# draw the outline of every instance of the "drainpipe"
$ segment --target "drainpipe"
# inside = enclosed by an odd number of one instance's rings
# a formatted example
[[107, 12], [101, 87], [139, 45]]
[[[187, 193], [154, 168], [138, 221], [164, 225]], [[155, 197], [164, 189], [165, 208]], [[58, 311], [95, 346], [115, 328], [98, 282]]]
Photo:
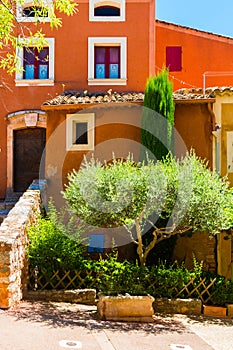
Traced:
[[212, 122], [212, 134], [214, 137], [212, 144], [213, 160], [213, 170], [215, 170], [219, 175], [220, 173], [220, 145], [219, 141], [220, 131], [220, 126], [216, 124], [216, 117], [213, 111], [212, 105], [213, 104], [209, 103], [207, 105], [211, 118]]

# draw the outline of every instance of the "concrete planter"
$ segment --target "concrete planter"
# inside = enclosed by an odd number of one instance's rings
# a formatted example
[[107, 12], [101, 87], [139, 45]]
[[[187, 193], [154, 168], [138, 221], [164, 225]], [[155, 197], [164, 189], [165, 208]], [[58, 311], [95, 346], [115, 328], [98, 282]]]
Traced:
[[227, 309], [226, 307], [207, 305], [203, 305], [203, 313], [205, 316], [222, 317], [226, 317]]
[[134, 322], [153, 322], [153, 317], [154, 313], [153, 306], [154, 298], [151, 296], [108, 296], [100, 295], [98, 300], [97, 307], [98, 314], [100, 319], [105, 320], [121, 321]]
[[153, 305], [155, 312], [159, 313], [172, 314], [179, 314], [196, 315], [200, 315], [202, 311], [202, 304], [201, 300], [197, 299], [180, 299], [158, 298], [154, 301]]

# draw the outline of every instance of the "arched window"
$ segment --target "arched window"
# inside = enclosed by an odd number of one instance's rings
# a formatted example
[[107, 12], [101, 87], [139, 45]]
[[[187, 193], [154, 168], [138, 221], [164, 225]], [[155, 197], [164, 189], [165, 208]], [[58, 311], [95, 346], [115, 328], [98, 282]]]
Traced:
[[17, 21], [22, 22], [49, 22], [50, 20], [48, 16], [48, 12], [49, 10], [53, 5], [52, 0], [38, 0], [40, 1], [32, 0], [24, 0], [23, 3], [19, 2], [16, 9]]
[[32, 6], [26, 6], [28, 7], [23, 7], [22, 12], [23, 16], [26, 17], [34, 18], [35, 17], [47, 17], [48, 15], [48, 10], [49, 9], [40, 7]]
[[125, 21], [125, 0], [89, 0], [89, 21], [96, 21], [96, 22], [100, 21], [107, 22], [107, 21], [112, 22], [117, 21], [115, 22]]
[[94, 15], [97, 16], [120, 16], [120, 9], [119, 7], [109, 6], [99, 6], [94, 9]]

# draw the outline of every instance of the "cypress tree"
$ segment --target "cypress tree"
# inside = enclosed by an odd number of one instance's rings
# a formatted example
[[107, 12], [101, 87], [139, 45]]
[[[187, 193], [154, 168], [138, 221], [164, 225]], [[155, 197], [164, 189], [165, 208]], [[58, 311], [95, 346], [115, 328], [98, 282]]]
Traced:
[[158, 159], [161, 159], [167, 155], [170, 150], [173, 154], [174, 142], [173, 128], [174, 124], [174, 113], [173, 90], [172, 83], [169, 81], [168, 72], [165, 68], [160, 73], [153, 77], [149, 77], [146, 84], [142, 116], [141, 139], [141, 143], [142, 145], [140, 158], [142, 160], [146, 159], [146, 152], [151, 151], [154, 156]]

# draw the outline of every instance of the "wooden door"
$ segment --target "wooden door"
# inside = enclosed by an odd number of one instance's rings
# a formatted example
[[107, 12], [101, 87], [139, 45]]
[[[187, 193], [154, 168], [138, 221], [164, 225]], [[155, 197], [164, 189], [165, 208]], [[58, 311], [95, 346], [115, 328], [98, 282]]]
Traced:
[[14, 192], [24, 192], [32, 182], [34, 179], [38, 179], [40, 175], [40, 177], [44, 177], [44, 165], [40, 168], [41, 158], [45, 147], [46, 137], [46, 130], [43, 128], [26, 128], [28, 129], [14, 130], [14, 163], [13, 167], [14, 171]]

